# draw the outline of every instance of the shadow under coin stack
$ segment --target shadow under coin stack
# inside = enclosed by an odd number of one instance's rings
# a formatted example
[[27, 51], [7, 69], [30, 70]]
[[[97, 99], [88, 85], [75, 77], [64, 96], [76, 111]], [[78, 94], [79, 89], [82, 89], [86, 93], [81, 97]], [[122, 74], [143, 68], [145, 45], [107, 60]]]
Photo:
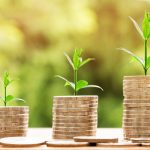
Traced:
[[146, 138], [150, 137], [150, 76], [125, 76], [123, 82], [123, 91], [124, 99], [123, 108], [124, 106], [123, 115], [123, 125], [124, 137], [125, 139], [136, 138]]
[[56, 139], [71, 139], [76, 136], [94, 136], [96, 135], [97, 123], [97, 114], [98, 100], [98, 96], [56, 96], [54, 97], [53, 106], [53, 138]]
[[5, 107], [1, 106], [0, 109], [0, 138], [5, 137], [9, 137], [22, 136], [26, 136], [26, 135], [28, 128], [28, 111], [29, 111], [28, 107], [20, 106], [12, 107], [14, 106], [9, 106]]

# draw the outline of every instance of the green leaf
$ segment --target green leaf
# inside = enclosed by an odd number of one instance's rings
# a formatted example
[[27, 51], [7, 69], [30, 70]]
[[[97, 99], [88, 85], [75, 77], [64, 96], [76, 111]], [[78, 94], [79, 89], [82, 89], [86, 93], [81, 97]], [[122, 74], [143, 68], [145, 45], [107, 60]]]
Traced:
[[83, 88], [98, 88], [102, 90], [103, 91], [102, 87], [95, 85], [88, 85]]
[[67, 53], [64, 53], [64, 54], [66, 57], [68, 61], [74, 70], [74, 65], [71, 59]]
[[149, 69], [150, 67], [150, 56], [148, 56], [147, 61], [147, 69]]
[[82, 62], [82, 58], [80, 57], [82, 53], [83, 50], [81, 49], [75, 49], [73, 59], [74, 69], [77, 70], [79, 69], [80, 65]]
[[82, 88], [83, 88], [88, 85], [88, 82], [84, 80], [79, 80], [77, 83], [76, 87], [76, 91], [78, 91]]
[[137, 30], [143, 39], [144, 39], [143, 33], [141, 29], [137, 23], [133, 18], [129, 16], [130, 19]]
[[7, 102], [11, 101], [15, 98], [11, 95], [7, 95], [6, 99], [6, 103]]
[[96, 59], [93, 58], [89, 58], [87, 59], [82, 62], [81, 61], [80, 67], [81, 67], [89, 62]]
[[141, 64], [143, 68], [145, 68], [144, 61], [139, 57], [135, 55], [135, 54], [128, 50], [124, 48], [118, 48], [118, 50], [121, 50], [129, 54], [133, 57]]
[[65, 86], [69, 86], [73, 88], [74, 90], [75, 88], [75, 87], [74, 83], [69, 81], [63, 77], [59, 75], [54, 76], [57, 77], [65, 81], [66, 81], [65, 84]]
[[145, 13], [142, 25], [143, 33], [145, 39], [148, 39], [150, 36], [150, 25], [149, 20], [150, 16], [149, 18], [149, 13], [145, 12]]

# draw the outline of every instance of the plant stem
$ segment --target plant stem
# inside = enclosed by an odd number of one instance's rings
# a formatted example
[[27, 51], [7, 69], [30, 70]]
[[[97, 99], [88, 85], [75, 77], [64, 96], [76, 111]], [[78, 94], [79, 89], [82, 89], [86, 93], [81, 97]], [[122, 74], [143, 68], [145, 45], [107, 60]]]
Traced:
[[75, 68], [74, 73], [74, 82], [75, 86], [74, 95], [77, 95], [77, 90], [76, 92], [77, 86], [77, 70]]
[[5, 108], [7, 104], [6, 100], [7, 92], [6, 88], [8, 87], [4, 86], [4, 102]]
[[145, 67], [144, 70], [146, 76], [147, 74], [147, 39], [145, 39], [144, 42], [145, 54]]

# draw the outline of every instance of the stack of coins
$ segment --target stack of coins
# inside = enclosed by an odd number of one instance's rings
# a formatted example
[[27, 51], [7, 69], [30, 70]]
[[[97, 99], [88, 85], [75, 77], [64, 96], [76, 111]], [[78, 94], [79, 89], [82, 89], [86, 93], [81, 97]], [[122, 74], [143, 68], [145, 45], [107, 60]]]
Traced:
[[54, 96], [53, 107], [53, 138], [56, 139], [71, 139], [76, 136], [94, 136], [96, 135], [97, 123], [97, 114], [98, 100], [98, 96], [56, 96], [55, 98]]
[[150, 76], [125, 76], [123, 82], [123, 91], [124, 99], [123, 108], [124, 106], [123, 115], [123, 125], [124, 137], [125, 139], [136, 138], [146, 138], [150, 137]]
[[8, 107], [0, 107], [0, 138], [5, 137], [9, 137], [22, 136], [26, 136], [27, 131], [28, 127], [28, 111], [29, 111], [28, 107], [20, 106], [15, 107], [11, 106], [6, 106]]

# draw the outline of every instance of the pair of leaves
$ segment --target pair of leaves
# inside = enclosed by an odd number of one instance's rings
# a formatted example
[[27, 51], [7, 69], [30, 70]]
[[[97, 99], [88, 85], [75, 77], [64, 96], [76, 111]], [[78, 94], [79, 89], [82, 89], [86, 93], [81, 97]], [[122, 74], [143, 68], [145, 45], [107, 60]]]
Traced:
[[[88, 82], [84, 80], [79, 80], [79, 81], [77, 81], [77, 83], [76, 83], [76, 88], [75, 88], [75, 84], [73, 82], [68, 81], [68, 80], [62, 77], [60, 75], [59, 78], [63, 79], [64, 81], [66, 81], [65, 86], [71, 86], [75, 92], [76, 91], [76, 92], [85, 87], [88, 85]], [[58, 77], [58, 76], [57, 76]]]
[[80, 64], [82, 63], [82, 59], [81, 55], [83, 50], [81, 49], [75, 49], [74, 53], [73, 58], [74, 69], [77, 70], [80, 68]]
[[0, 97], [3, 102], [7, 101], [5, 102], [7, 103], [11, 101], [21, 101], [26, 102], [24, 100], [19, 98], [15, 98], [15, 97], [11, 95], [7, 95], [6, 98], [6, 100], [4, 97]]
[[127, 53], [132, 56], [132, 61], [136, 61], [140, 63], [142, 66], [144, 70], [148, 70], [150, 67], [150, 56], [147, 57], [147, 66], [145, 66], [145, 61], [141, 58], [135, 55], [135, 54], [128, 50], [124, 48], [118, 48], [118, 49], [123, 51]]
[[133, 57], [134, 59], [135, 60], [139, 62], [142, 66], [144, 68], [145, 68], [143, 59], [142, 59], [139, 57], [135, 55], [135, 54], [128, 50], [124, 48], [118, 48], [118, 50], [121, 50], [127, 53]]
[[66, 57], [71, 66], [72, 66], [73, 70], [78, 70], [78, 69], [86, 64], [91, 61], [95, 59], [91, 58], [87, 58], [87, 59], [83, 61], [82, 57], [81, 56], [81, 55], [83, 51], [82, 49], [75, 49], [73, 57], [73, 60], [71, 60], [71, 59], [67, 53], [64, 53], [64, 54]]
[[129, 17], [133, 23], [135, 27], [143, 39], [147, 40], [150, 36], [150, 16], [148, 12], [145, 12], [144, 18], [142, 24], [142, 31], [141, 29], [135, 20], [131, 17]]
[[6, 87], [11, 84], [14, 80], [11, 80], [9, 76], [9, 73], [7, 72], [5, 72], [3, 76], [3, 83], [5, 87]]
[[69, 81], [63, 77], [58, 75], [55, 76], [65, 81], [65, 86], [71, 86], [69, 87], [73, 88], [74, 92], [76, 90], [76, 92], [77, 92], [82, 89], [85, 88], [98, 88], [102, 90], [103, 92], [103, 90], [100, 86], [94, 85], [88, 85], [88, 82], [84, 80], [81, 80], [77, 81], [76, 85], [76, 89], [75, 88], [75, 84], [74, 83]]

